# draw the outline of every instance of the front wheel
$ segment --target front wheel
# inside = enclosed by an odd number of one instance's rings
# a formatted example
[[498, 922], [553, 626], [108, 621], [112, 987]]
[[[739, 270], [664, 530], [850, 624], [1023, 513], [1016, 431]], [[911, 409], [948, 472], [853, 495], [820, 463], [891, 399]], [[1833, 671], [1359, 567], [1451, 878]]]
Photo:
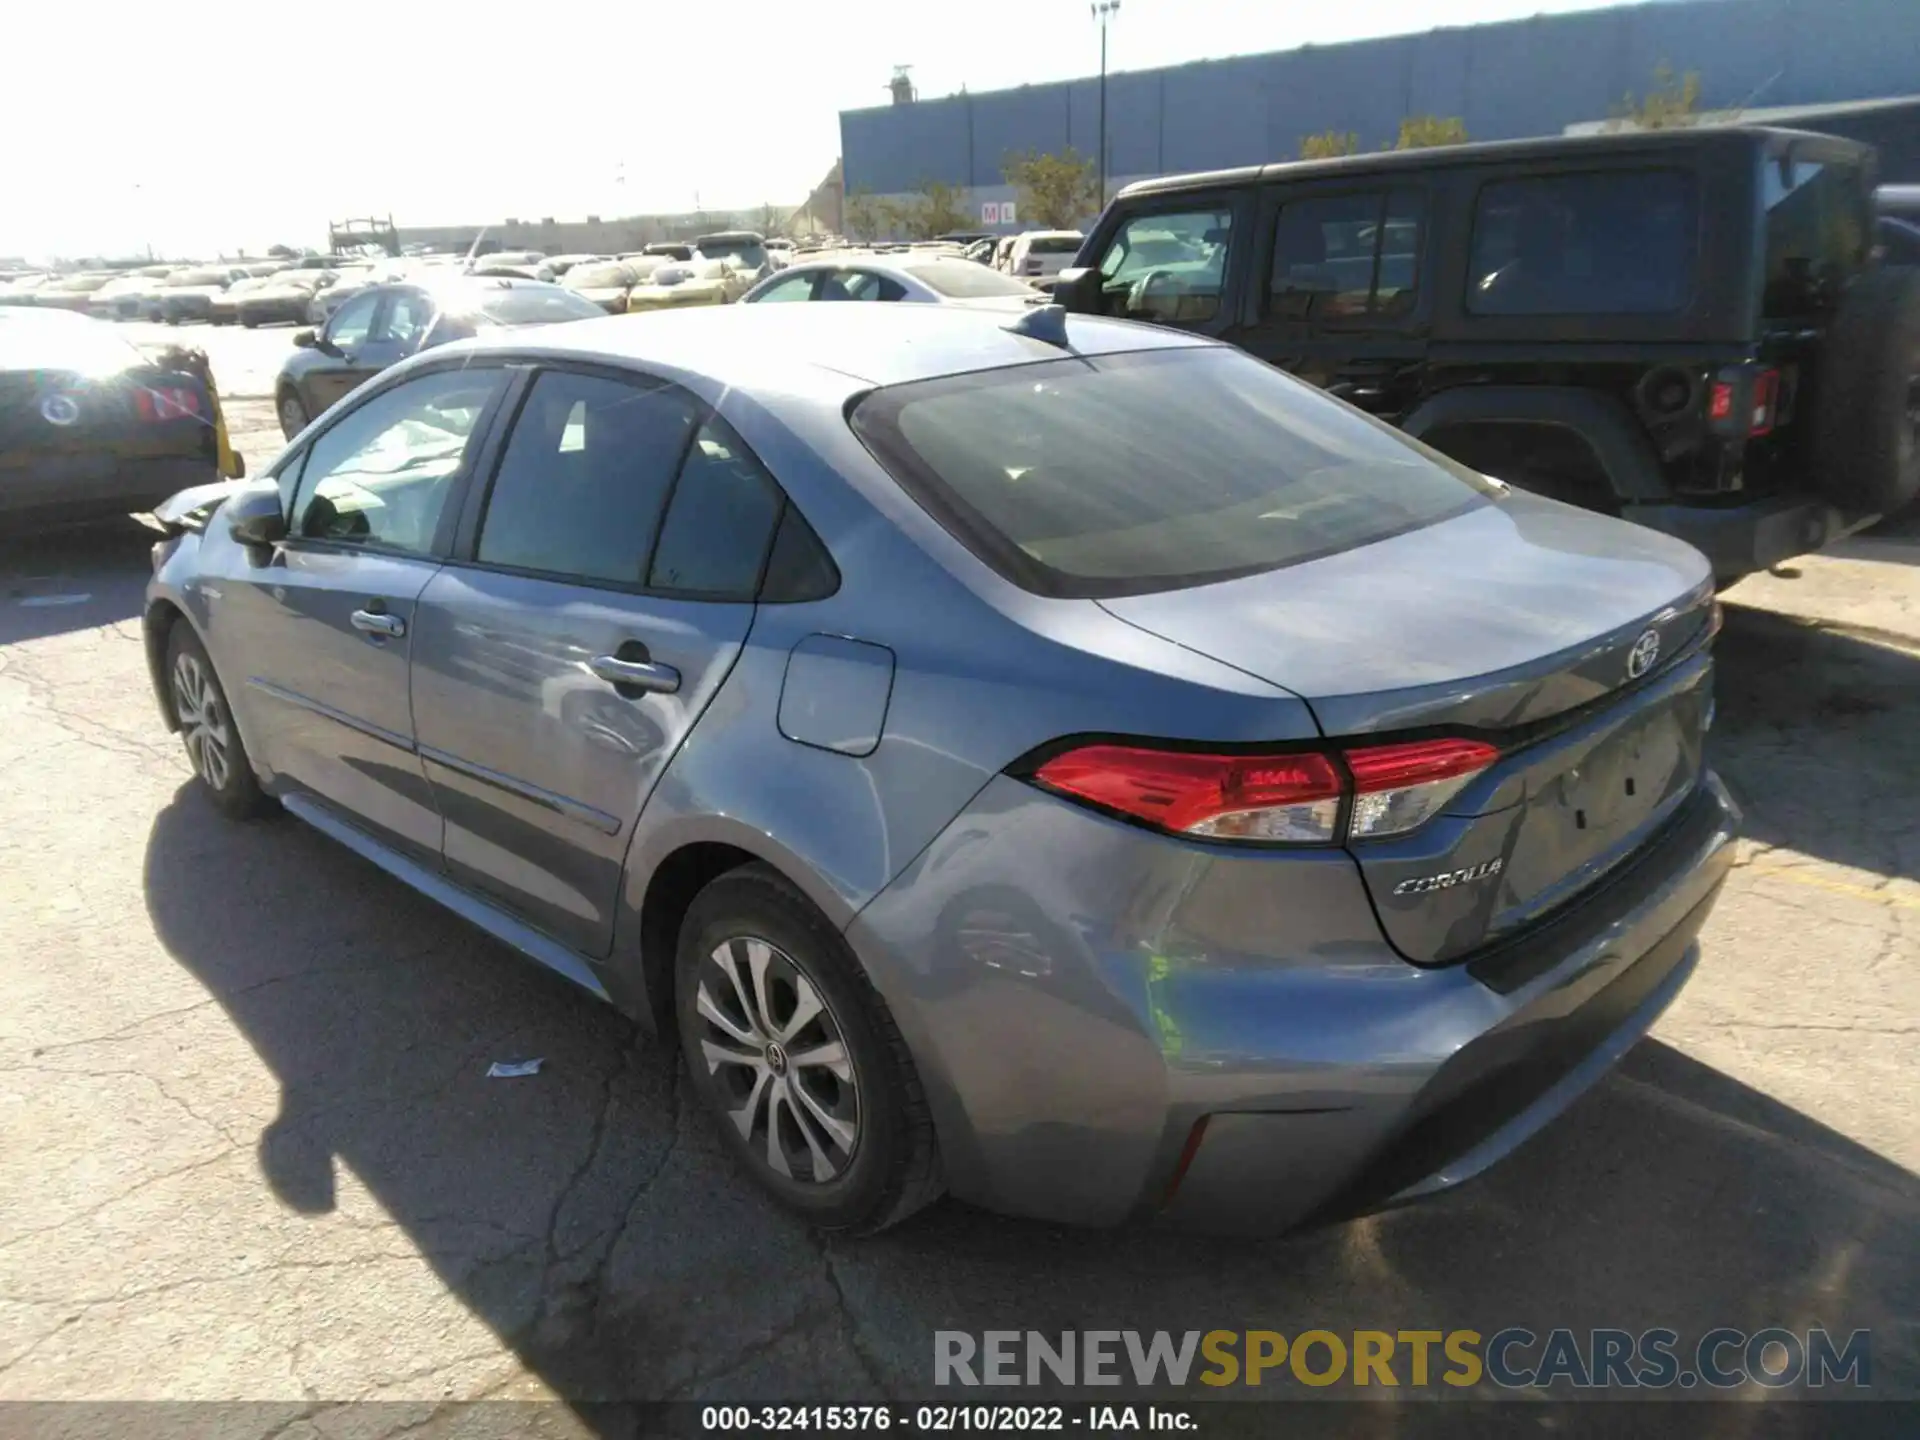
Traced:
[[260, 787], [223, 690], [207, 652], [184, 620], [176, 620], [168, 637], [168, 693], [189, 760], [216, 807], [234, 819], [247, 819], [270, 813], [275, 804]]
[[286, 439], [293, 440], [310, 422], [310, 418], [304, 405], [296, 393], [290, 390], [282, 393], [277, 403], [278, 415]]
[[693, 1082], [735, 1159], [784, 1205], [822, 1229], [868, 1234], [897, 1223], [938, 1197], [944, 1187], [928, 1108], [913, 1062], [890, 1012], [839, 934], [812, 905], [771, 868], [753, 864], [720, 876], [694, 899], [681, 929], [676, 975], [676, 1025]]

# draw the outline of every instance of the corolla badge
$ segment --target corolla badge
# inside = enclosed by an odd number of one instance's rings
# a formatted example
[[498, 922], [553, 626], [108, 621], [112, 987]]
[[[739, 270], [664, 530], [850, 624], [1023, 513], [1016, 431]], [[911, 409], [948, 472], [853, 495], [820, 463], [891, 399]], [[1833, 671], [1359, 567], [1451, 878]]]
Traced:
[[64, 427], [74, 424], [80, 417], [80, 406], [72, 396], [61, 393], [49, 395], [40, 403], [40, 412], [44, 420], [55, 426]]
[[1649, 628], [1637, 637], [1628, 653], [1626, 665], [1628, 679], [1638, 679], [1649, 671], [1658, 659], [1660, 651], [1660, 636], [1658, 630]]
[[1497, 858], [1490, 861], [1448, 872], [1401, 881], [1392, 891], [1393, 895], [1422, 894], [1454, 887], [1497, 875], [1503, 870], [1504, 858]]

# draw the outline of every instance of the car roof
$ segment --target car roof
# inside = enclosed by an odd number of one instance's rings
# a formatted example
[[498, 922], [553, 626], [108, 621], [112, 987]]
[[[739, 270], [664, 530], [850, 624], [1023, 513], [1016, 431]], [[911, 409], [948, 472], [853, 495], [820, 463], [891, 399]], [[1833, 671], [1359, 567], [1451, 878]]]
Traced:
[[1219, 342], [1171, 329], [1078, 314], [1066, 316], [1067, 350], [1009, 329], [1008, 314], [962, 306], [858, 304], [852, 305], [736, 305], [649, 316], [641, 324], [621, 315], [543, 327], [534, 341], [529, 333], [476, 342], [477, 347], [585, 361], [620, 362], [702, 376], [727, 385], [753, 384], [799, 368], [832, 373], [863, 386], [882, 386], [1060, 358], [1148, 350], [1216, 347]]
[[1317, 179], [1322, 177], [1496, 162], [1512, 162], [1624, 151], [1685, 150], [1718, 140], [1799, 140], [1865, 151], [1868, 147], [1830, 135], [1760, 126], [1710, 124], [1659, 130], [1629, 130], [1592, 134], [1550, 136], [1356, 154], [1322, 159], [1279, 162], [1135, 181], [1119, 191], [1115, 199], [1227, 187], [1260, 181]]

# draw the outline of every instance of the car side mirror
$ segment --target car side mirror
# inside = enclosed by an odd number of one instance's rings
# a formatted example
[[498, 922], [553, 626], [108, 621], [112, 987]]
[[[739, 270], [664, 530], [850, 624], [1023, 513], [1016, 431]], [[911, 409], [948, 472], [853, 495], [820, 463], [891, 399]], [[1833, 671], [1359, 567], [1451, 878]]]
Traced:
[[243, 491], [230, 498], [224, 506], [229, 534], [236, 543], [251, 549], [273, 546], [287, 537], [288, 529], [278, 488], [274, 485]]
[[1061, 271], [1052, 288], [1052, 302], [1073, 313], [1100, 314], [1102, 307], [1102, 273], [1095, 267], [1073, 267]]
[[316, 348], [318, 339], [316, 331], [310, 328], [296, 331], [292, 337], [292, 342], [296, 347], [309, 349]]

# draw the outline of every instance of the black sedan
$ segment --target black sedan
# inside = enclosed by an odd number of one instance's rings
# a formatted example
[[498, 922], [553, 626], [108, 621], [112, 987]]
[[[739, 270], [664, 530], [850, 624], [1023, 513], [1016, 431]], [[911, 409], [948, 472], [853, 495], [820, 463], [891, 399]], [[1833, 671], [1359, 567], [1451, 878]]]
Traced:
[[54, 521], [80, 520], [143, 511], [184, 488], [220, 479], [219, 411], [211, 386], [198, 372], [148, 358], [104, 322], [73, 314], [0, 310], [0, 530], [19, 530]]
[[603, 317], [602, 307], [560, 286], [529, 280], [459, 276], [427, 283], [393, 283], [368, 287], [339, 305], [322, 329], [295, 332], [295, 350], [282, 367], [275, 386], [276, 406], [283, 431], [290, 440], [323, 411], [374, 374], [428, 347], [511, 328]]

